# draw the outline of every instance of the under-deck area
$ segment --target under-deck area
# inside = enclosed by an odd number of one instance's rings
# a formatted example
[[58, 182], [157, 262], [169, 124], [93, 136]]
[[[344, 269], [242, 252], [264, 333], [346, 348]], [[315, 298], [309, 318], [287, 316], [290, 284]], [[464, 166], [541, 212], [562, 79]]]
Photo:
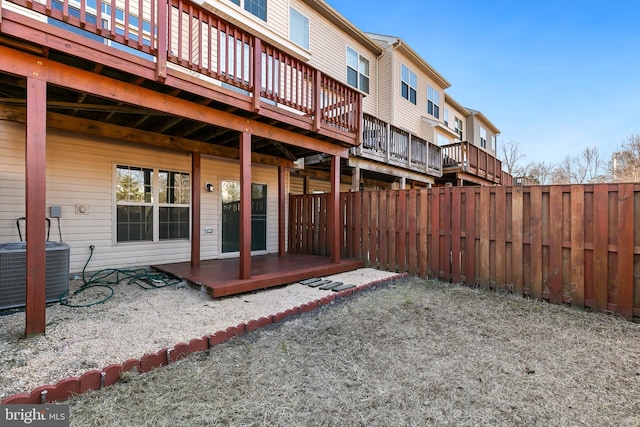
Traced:
[[208, 260], [203, 260], [199, 267], [192, 267], [189, 262], [157, 265], [152, 266], [161, 271], [188, 281], [192, 286], [202, 286], [214, 298], [247, 292], [292, 283], [313, 277], [330, 275], [354, 270], [363, 267], [364, 262], [356, 260], [342, 260], [338, 263], [332, 262], [331, 257], [297, 254], [288, 254], [281, 256], [271, 254], [251, 257], [251, 277], [247, 279], [239, 279], [238, 275], [240, 258]]

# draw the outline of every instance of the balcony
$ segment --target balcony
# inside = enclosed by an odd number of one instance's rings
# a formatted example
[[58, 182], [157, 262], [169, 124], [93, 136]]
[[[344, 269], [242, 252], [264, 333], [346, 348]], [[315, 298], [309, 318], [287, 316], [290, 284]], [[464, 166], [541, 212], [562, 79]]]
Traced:
[[480, 178], [476, 182], [481, 184], [500, 185], [512, 185], [512, 179], [510, 175], [502, 171], [502, 162], [490, 154], [476, 146], [468, 142], [458, 142], [442, 146], [443, 166], [444, 174], [455, 174], [462, 173], [475, 178]]
[[418, 172], [435, 177], [442, 177], [442, 155], [440, 147], [368, 114], [363, 114], [363, 137], [361, 146], [355, 149], [355, 154], [360, 157]]
[[[130, 82], [149, 89], [287, 129], [309, 134], [328, 142], [348, 147], [357, 145], [359, 139], [362, 95], [357, 91], [247, 32], [234, 26], [212, 12], [186, 0], [143, 0], [133, 1], [111, 0], [6, 0], [0, 3], [0, 44], [115, 79]], [[82, 108], [74, 109], [73, 115], [94, 119], [96, 104], [105, 103], [84, 93], [55, 97], [57, 92], [49, 93], [49, 102], [65, 102], [72, 98], [92, 103], [93, 114]], [[154, 114], [149, 114], [146, 124], [148, 128], [157, 129], [167, 125], [166, 117], [161, 125], [151, 126]], [[143, 121], [122, 120], [132, 127], [145, 128], [137, 125]], [[109, 119], [115, 119], [122, 108], [113, 108]], [[72, 106], [67, 105], [57, 111], [68, 113]], [[292, 159], [299, 153], [288, 153], [285, 157]], [[198, 124], [182, 121], [195, 128]], [[225, 140], [216, 133], [217, 140]]]

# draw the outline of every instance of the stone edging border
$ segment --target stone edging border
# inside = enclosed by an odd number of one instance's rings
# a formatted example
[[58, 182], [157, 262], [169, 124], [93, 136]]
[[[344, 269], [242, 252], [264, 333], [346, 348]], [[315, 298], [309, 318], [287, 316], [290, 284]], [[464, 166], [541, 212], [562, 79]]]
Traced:
[[380, 285], [391, 282], [408, 276], [408, 273], [402, 273], [391, 277], [371, 282], [352, 288], [338, 292], [267, 317], [261, 317], [199, 338], [195, 338], [186, 343], [180, 343], [170, 348], [164, 348], [155, 353], [148, 353], [137, 359], [130, 359], [121, 364], [111, 364], [100, 370], [90, 370], [80, 376], [69, 377], [60, 381], [54, 385], [45, 385], [35, 388], [29, 393], [14, 394], [2, 400], [0, 404], [44, 404], [64, 401], [70, 397], [112, 385], [118, 382], [122, 373], [135, 370], [139, 373], [144, 373], [167, 365], [196, 352], [205, 351], [234, 337], [242, 335], [317, 309], [322, 306], [328, 305], [339, 299], [345, 298]]

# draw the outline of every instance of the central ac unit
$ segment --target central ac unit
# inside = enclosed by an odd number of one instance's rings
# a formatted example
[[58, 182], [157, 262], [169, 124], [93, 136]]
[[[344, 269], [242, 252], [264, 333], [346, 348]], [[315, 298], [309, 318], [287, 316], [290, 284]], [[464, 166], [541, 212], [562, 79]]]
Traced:
[[[0, 310], [24, 307], [26, 303], [26, 242], [21, 242], [0, 244]], [[46, 303], [58, 302], [61, 296], [69, 290], [69, 266], [70, 248], [66, 243], [46, 241]]]

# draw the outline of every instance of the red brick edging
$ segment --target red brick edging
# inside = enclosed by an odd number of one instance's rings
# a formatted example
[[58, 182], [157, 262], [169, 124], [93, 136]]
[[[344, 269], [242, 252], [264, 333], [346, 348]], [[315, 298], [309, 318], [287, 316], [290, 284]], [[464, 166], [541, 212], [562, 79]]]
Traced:
[[78, 377], [71, 377], [64, 379], [53, 385], [46, 385], [35, 388], [29, 393], [16, 394], [2, 400], [0, 404], [38, 404], [60, 402], [65, 400], [74, 395], [82, 394], [92, 390], [97, 390], [114, 384], [118, 382], [122, 373], [134, 370], [141, 374], [172, 363], [193, 353], [207, 350], [230, 339], [311, 311], [332, 303], [336, 300], [347, 297], [385, 283], [408, 276], [408, 272], [391, 277], [383, 279], [331, 294], [288, 310], [230, 327], [223, 331], [190, 340], [188, 343], [180, 343], [170, 348], [164, 348], [155, 353], [144, 354], [140, 359], [130, 359], [121, 364], [111, 364], [100, 370], [90, 370]]

